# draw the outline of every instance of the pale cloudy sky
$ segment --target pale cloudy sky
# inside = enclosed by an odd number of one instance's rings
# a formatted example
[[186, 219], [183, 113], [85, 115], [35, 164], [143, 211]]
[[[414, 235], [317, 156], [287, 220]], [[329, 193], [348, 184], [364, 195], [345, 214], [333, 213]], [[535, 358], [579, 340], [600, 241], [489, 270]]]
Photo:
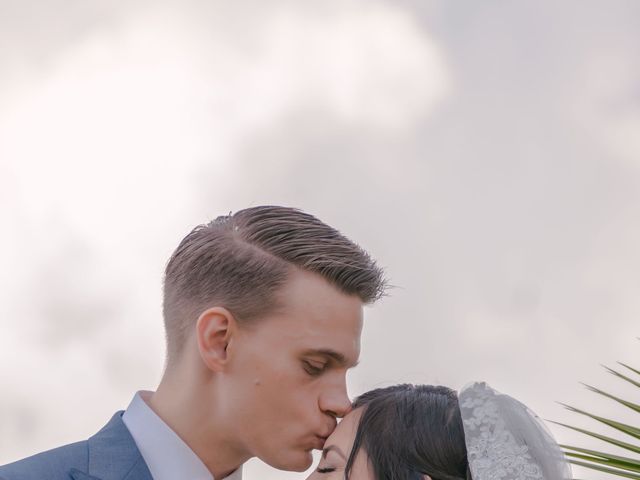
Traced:
[[[295, 205], [338, 227], [380, 259], [395, 286], [389, 297], [368, 310], [361, 365], [349, 377], [352, 394], [401, 381], [445, 384], [456, 388], [480, 378], [526, 402], [543, 417], [594, 426], [563, 411], [557, 400], [624, 418], [617, 409], [585, 392], [579, 381], [595, 383], [628, 397], [635, 392], [609, 379], [598, 365], [622, 360], [639, 366], [640, 176], [640, 5], [635, 0], [540, 2], [396, 0], [111, 2], [76, 0], [0, 0], [0, 364], [0, 463], [93, 434], [117, 409], [125, 408], [134, 390], [156, 386], [163, 367], [163, 336], [160, 314], [161, 273], [168, 255], [190, 228], [222, 213], [264, 203]], [[270, 471], [256, 461], [246, 467], [246, 479], [299, 479], [305, 476]], [[554, 427], [560, 440], [594, 445]]]

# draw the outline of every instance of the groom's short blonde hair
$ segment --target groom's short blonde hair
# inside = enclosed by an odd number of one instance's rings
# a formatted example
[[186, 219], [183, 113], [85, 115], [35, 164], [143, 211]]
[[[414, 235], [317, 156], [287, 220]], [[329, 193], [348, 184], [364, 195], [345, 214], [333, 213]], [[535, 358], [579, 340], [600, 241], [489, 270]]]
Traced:
[[382, 271], [368, 253], [334, 229], [311, 215], [297, 209], [277, 206], [258, 206], [217, 218], [208, 224], [197, 226], [184, 238], [171, 257], [165, 270], [163, 310], [167, 338], [169, 361], [180, 352], [200, 313], [212, 306], [222, 306], [228, 309], [239, 322], [250, 322], [272, 311], [276, 305], [275, 293], [285, 282], [292, 266], [318, 274], [344, 293], [357, 296], [365, 303], [372, 303], [384, 294], [385, 282]]

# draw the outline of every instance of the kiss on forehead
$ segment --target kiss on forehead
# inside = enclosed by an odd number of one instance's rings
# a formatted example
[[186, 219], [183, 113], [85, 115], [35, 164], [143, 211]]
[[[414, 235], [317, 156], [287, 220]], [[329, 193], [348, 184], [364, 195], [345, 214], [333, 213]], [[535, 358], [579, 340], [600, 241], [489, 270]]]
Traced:
[[[261, 205], [226, 215], [193, 229], [180, 243], [168, 261], [164, 277], [163, 318], [167, 343], [166, 369], [156, 391], [137, 391], [126, 410], [116, 412], [104, 428], [89, 439], [49, 451], [0, 467], [0, 480], [43, 478], [54, 480], [241, 480], [243, 464], [254, 456], [276, 469], [303, 472], [313, 464], [312, 450], [322, 450], [320, 463], [308, 479], [405, 480], [556, 480], [571, 477], [566, 463], [555, 442], [525, 406], [483, 384], [474, 384], [458, 394], [447, 387], [424, 385], [397, 385], [364, 393], [351, 404], [346, 387], [346, 373], [358, 364], [364, 305], [375, 302], [385, 293], [386, 281], [382, 271], [363, 249], [314, 216], [293, 208]], [[495, 439], [489, 442], [474, 429], [479, 425]], [[497, 449], [508, 454], [497, 457], [491, 453]]]

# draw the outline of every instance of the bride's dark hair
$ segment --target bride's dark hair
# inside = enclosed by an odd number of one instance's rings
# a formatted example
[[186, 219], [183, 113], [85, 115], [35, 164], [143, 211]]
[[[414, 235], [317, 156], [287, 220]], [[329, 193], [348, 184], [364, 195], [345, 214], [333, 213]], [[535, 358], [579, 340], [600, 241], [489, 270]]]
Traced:
[[353, 405], [353, 409], [363, 408], [352, 450], [347, 461], [345, 476], [349, 478], [355, 457], [361, 448], [365, 450], [377, 480], [421, 480], [425, 474], [436, 480], [470, 480], [463, 426], [456, 392], [443, 386], [402, 384], [370, 391], [357, 398]]

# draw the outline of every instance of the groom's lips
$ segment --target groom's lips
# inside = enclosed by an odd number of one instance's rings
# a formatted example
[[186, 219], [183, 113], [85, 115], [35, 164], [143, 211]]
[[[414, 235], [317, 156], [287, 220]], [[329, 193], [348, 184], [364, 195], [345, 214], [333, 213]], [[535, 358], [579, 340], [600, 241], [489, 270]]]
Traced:
[[322, 450], [326, 441], [327, 437], [316, 435], [314, 442], [314, 449], [318, 450]]

